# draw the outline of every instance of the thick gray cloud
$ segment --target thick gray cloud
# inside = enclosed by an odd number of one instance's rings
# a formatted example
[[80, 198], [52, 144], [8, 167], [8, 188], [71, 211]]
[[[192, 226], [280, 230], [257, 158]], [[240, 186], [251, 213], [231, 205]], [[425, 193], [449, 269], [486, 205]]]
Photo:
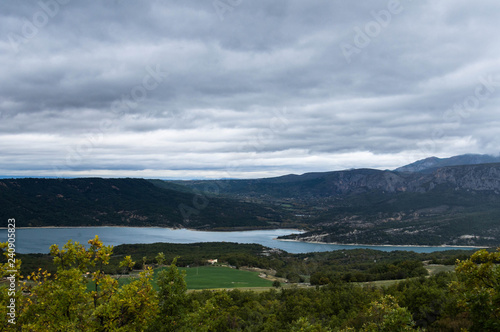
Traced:
[[390, 0], [382, 1], [259, 1], [237, 0], [191, 1], [146, 1], [108, 0], [87, 2], [74, 0], [4, 1], [0, 5], [0, 175], [33, 176], [126, 176], [172, 178], [258, 177], [359, 167], [392, 168], [433, 155], [443, 157], [465, 153], [498, 153], [500, 118], [500, 42], [495, 34], [500, 3], [496, 2]]

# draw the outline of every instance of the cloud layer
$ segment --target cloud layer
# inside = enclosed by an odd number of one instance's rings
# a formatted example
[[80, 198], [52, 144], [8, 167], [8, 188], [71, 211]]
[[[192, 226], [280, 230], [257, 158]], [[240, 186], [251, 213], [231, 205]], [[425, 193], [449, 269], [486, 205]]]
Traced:
[[444, 157], [468, 152], [498, 154], [500, 119], [500, 42], [495, 33], [500, 5], [497, 1], [483, 1], [480, 6], [468, 1], [418, 1], [402, 0], [349, 2], [341, 1], [253, 1], [243, 0], [130, 2], [125, 0], [90, 2], [63, 0], [0, 3], [0, 175], [25, 176], [80, 176], [182, 178], [262, 177], [311, 171], [324, 171], [358, 167], [393, 168], [433, 155]]

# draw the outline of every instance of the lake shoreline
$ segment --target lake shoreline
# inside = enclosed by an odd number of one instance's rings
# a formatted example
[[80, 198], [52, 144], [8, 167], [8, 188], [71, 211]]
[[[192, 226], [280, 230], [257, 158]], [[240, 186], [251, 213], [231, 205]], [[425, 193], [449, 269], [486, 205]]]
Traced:
[[[62, 226], [44, 226], [42, 227], [25, 227], [17, 229], [16, 237], [19, 241], [16, 245], [19, 253], [47, 253], [47, 248], [54, 244], [62, 246], [70, 239], [81, 243], [85, 243], [97, 234], [102, 241], [109, 245], [117, 246], [123, 244], [174, 243], [190, 244], [190, 243], [213, 242], [254, 243], [270, 248], [274, 248], [295, 254], [300, 253], [361, 249], [369, 249], [385, 251], [403, 250], [408, 251], [414, 251], [418, 253], [448, 250], [476, 250], [489, 247], [483, 246], [461, 246], [443, 245], [435, 246], [421, 245], [359, 244], [327, 243], [316, 241], [304, 241], [293, 239], [281, 239], [285, 235], [296, 234], [302, 230], [296, 229], [287, 229], [236, 231], [231, 232], [194, 230], [185, 228], [172, 228], [152, 226], [146, 227], [116, 226], [80, 226], [76, 227]], [[7, 229], [0, 232], [6, 237]]]
[[317, 244], [333, 245], [348, 246], [355, 246], [378, 247], [392, 247], [411, 248], [426, 247], [431, 248], [435, 247], [446, 248], [454, 248], [475, 249], [481, 249], [492, 248], [488, 246], [474, 246], [452, 245], [403, 245], [381, 244], [369, 244], [347, 243], [332, 242], [310, 241], [306, 241], [291, 239], [286, 239], [274, 238], [274, 240], [282, 241], [287, 242], [295, 242]]
[[[183, 227], [178, 227], [146, 226], [131, 226], [109, 225], [103, 226], [50, 226], [28, 227], [16, 227], [17, 230], [24, 229], [71, 229], [102, 228], [143, 228], [177, 230], [186, 230], [200, 232], [231, 232], [256, 231], [282, 229], [284, 228], [273, 228], [251, 229], [247, 228], [243, 229], [223, 230], [219, 229], [207, 230], [195, 229]], [[351, 246], [382, 247], [413, 248], [424, 247], [433, 248], [431, 247], [450, 248], [479, 249], [491, 248], [488, 246], [474, 246], [452, 245], [410, 245], [374, 244], [352, 243], [329, 242], [315, 241], [305, 241], [293, 239], [289, 239], [273, 238], [273, 240], [288, 242], [306, 243], [328, 245]], [[292, 232], [305, 232], [305, 230], [295, 229], [288, 229]], [[6, 227], [0, 227], [0, 230], [9, 228]]]
[[[294, 228], [282, 228], [278, 227], [268, 228], [252, 228], [244, 227], [229, 229], [220, 228], [208, 229], [199, 229], [183, 227], [173, 227], [151, 226], [134, 226], [112, 225], [104, 225], [102, 226], [42, 226], [16, 227], [17, 230], [24, 229], [64, 229], [83, 228], [81, 229], [90, 228], [153, 228], [175, 230], [185, 230], [201, 232], [231, 232], [254, 231], [277, 230], [284, 229], [297, 232], [304, 232], [306, 231]], [[7, 230], [9, 227], [0, 227], [0, 230]]]

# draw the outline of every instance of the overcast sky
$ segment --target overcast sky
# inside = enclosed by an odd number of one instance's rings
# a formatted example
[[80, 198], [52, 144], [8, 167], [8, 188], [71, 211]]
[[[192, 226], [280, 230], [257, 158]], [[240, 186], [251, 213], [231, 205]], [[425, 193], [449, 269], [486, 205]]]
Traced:
[[500, 42], [498, 36], [500, 2], [455, 0], [435, 1], [336, 1], [274, 0], [138, 1], [116, 0], [90, 1], [64, 0], [6, 1], [0, 2], [0, 176], [84, 176], [170, 178], [251, 178], [365, 167], [391, 169], [431, 156], [446, 157], [466, 153], [498, 154], [500, 139]]

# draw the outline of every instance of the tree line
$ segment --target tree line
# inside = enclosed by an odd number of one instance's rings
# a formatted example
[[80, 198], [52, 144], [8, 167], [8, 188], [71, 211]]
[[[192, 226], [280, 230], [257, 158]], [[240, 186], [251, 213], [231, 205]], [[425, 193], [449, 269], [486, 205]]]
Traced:
[[[177, 256], [177, 267], [190, 267], [207, 265], [207, 259], [214, 259], [236, 268], [245, 267], [254, 267], [268, 270], [275, 277], [285, 279], [292, 283], [310, 283], [314, 285], [321, 285], [338, 280], [349, 282], [365, 282], [377, 280], [383, 280], [402, 279], [427, 275], [427, 271], [424, 267], [423, 261], [435, 264], [442, 264], [453, 265], [457, 259], [466, 259], [475, 251], [471, 250], [456, 250], [428, 253], [417, 253], [410, 251], [397, 251], [389, 252], [367, 249], [337, 250], [339, 251], [298, 254], [293, 254], [279, 250], [275, 250], [256, 244], [242, 244], [226, 242], [212, 242], [208, 243], [179, 244], [167, 243], [139, 244], [125, 244], [114, 247], [108, 263], [102, 268], [106, 274], [118, 274], [123, 273], [123, 269], [119, 265], [125, 256], [130, 255], [135, 263], [133, 269], [142, 269], [144, 265], [152, 266], [158, 263], [157, 258], [157, 253], [163, 253], [165, 261], [171, 262]], [[57, 269], [50, 254], [17, 254], [22, 259], [21, 274], [26, 275], [41, 268], [51, 273], [55, 273]]]

